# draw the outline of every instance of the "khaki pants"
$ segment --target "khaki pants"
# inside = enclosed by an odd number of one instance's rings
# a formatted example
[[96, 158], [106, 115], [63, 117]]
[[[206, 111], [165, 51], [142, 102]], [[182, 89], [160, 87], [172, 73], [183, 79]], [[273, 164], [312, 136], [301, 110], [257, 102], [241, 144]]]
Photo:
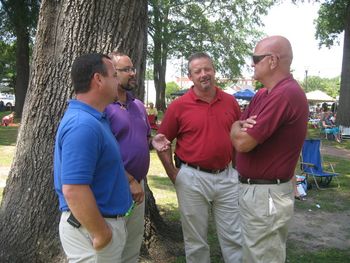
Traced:
[[207, 240], [209, 209], [212, 209], [212, 213], [216, 224], [217, 233], [221, 248], [223, 257], [226, 263], [232, 263], [241, 262], [241, 236], [238, 201], [238, 175], [236, 170], [231, 167], [218, 174], [212, 174], [199, 171], [183, 164], [176, 178], [175, 185], [181, 217], [182, 227], [184, 238], [186, 257], [186, 263], [210, 263], [209, 245]]
[[[127, 234], [127, 239], [122, 255], [122, 263], [134, 263], [138, 262], [141, 246], [143, 240], [144, 230], [144, 223], [145, 203], [145, 199], [141, 204], [136, 206], [132, 212], [131, 216], [126, 218], [126, 225], [128, 236]], [[143, 188], [144, 190], [144, 179], [140, 182]]]
[[243, 262], [250, 263], [284, 263], [286, 259], [286, 243], [288, 231], [288, 227], [293, 215], [294, 203], [294, 197], [292, 181], [280, 184], [258, 185], [240, 184], [240, 198], [239, 202], [241, 215], [242, 225], [243, 249]]
[[90, 235], [86, 229], [82, 225], [78, 228], [73, 227], [67, 222], [70, 212], [63, 212], [60, 220], [59, 229], [60, 239], [69, 263], [81, 262], [112, 263], [122, 262], [121, 259], [122, 252], [126, 241], [126, 227], [124, 218], [105, 218], [105, 219], [111, 228], [112, 232], [112, 240], [106, 247], [101, 250], [97, 251], [93, 248]]

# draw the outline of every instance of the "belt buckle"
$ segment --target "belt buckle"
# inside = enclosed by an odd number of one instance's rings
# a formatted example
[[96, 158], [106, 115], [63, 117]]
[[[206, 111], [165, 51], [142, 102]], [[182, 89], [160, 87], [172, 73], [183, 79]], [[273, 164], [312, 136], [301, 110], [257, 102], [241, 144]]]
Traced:
[[213, 170], [212, 173], [215, 174], [219, 174], [220, 173], [220, 169], [216, 169], [218, 170]]

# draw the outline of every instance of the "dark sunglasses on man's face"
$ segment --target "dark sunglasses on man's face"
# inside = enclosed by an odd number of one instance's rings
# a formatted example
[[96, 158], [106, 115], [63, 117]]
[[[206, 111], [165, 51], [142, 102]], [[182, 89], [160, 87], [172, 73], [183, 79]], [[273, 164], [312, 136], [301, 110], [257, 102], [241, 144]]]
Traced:
[[272, 56], [272, 54], [265, 54], [261, 55], [252, 55], [252, 59], [254, 64], [256, 65], [257, 64], [266, 57], [268, 56]]

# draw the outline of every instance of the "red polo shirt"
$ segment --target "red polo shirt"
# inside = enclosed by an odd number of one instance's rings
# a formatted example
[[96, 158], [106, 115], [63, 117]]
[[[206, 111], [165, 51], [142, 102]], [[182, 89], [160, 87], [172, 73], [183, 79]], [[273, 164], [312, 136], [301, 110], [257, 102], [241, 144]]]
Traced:
[[294, 174], [295, 167], [306, 135], [308, 115], [308, 106], [306, 97], [304, 92], [296, 81], [291, 76], [279, 82], [268, 94], [266, 89], [260, 90], [253, 98], [247, 109], [242, 115], [241, 119], [246, 119], [250, 116], [257, 115], [256, 123], [253, 128], [247, 130], [247, 133], [257, 140], [258, 144], [254, 149], [246, 153], [237, 153], [236, 163], [238, 171], [242, 177], [254, 179], [290, 179]]
[[186, 162], [208, 169], [221, 169], [231, 162], [233, 155], [233, 147], [230, 138], [230, 130], [232, 125], [240, 116], [240, 110], [238, 104], [233, 96], [225, 93], [216, 87], [216, 94], [214, 98], [210, 103], [203, 101], [197, 97], [192, 88], [185, 94], [171, 103], [166, 112], [158, 131], [166, 136], [168, 140], [172, 141], [177, 138], [175, 152], [180, 159]]

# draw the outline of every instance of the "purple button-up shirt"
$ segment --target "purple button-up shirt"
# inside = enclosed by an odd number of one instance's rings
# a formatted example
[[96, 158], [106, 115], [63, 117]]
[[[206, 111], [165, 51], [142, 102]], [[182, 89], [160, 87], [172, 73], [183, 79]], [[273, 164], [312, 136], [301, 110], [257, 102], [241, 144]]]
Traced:
[[126, 105], [121, 105], [118, 101], [107, 106], [105, 111], [113, 133], [119, 143], [123, 161], [126, 171], [132, 175], [135, 179], [139, 181], [146, 177], [149, 167], [150, 159], [148, 138], [151, 130], [148, 122], [146, 110], [143, 103], [140, 100], [133, 98], [131, 94], [127, 93], [127, 100]]

